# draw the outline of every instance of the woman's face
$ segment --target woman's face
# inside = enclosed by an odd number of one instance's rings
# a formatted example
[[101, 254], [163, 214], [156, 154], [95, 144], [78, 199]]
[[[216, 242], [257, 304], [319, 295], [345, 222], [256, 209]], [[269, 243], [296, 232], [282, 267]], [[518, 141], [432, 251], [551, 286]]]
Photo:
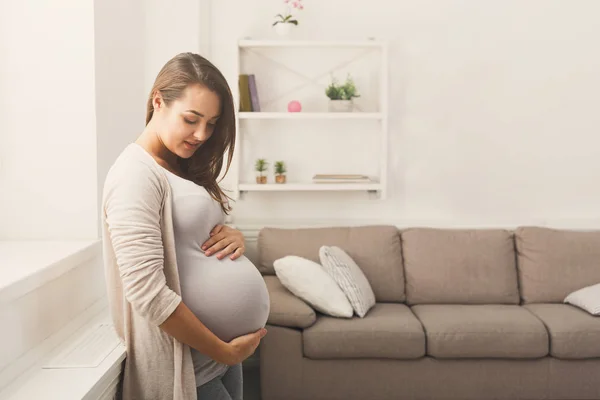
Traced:
[[180, 99], [174, 101], [167, 107], [159, 96], [154, 96], [155, 116], [158, 116], [159, 133], [164, 144], [171, 152], [184, 159], [192, 156], [197, 149], [212, 136], [221, 108], [220, 98], [216, 93], [201, 85], [191, 85], [186, 88]]

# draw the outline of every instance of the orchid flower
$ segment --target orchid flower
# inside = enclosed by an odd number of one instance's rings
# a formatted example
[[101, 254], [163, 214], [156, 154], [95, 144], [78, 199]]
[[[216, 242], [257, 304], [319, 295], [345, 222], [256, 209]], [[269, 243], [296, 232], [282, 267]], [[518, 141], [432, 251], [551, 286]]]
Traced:
[[273, 23], [273, 26], [279, 23], [288, 23], [298, 25], [298, 21], [296, 19], [292, 19], [291, 9], [303, 10], [304, 6], [301, 0], [282, 0], [287, 6], [288, 11], [285, 15], [279, 14], [275, 17], [279, 18]]

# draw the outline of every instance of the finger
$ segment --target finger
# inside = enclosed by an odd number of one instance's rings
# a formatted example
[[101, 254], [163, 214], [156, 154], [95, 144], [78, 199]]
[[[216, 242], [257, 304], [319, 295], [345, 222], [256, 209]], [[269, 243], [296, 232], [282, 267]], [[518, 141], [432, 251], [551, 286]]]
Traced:
[[219, 239], [220, 241], [219, 237], [215, 236], [212, 236], [202, 244], [202, 249], [205, 250], [216, 243]]
[[230, 259], [234, 260], [240, 257], [241, 257], [244, 252], [244, 250], [243, 245], [242, 247], [238, 247], [230, 257]]
[[[231, 244], [234, 243], [234, 239], [230, 238], [224, 238], [216, 243], [212, 246], [206, 251], [206, 255], [210, 255], [215, 253], [225, 248]], [[235, 248], [234, 246], [227, 254], [232, 252]]]
[[221, 251], [219, 253], [217, 256], [218, 259], [221, 259], [228, 255], [233, 253], [236, 251], [237, 245], [236, 243], [231, 243], [228, 245]]
[[208, 239], [207, 241], [203, 243], [202, 248], [204, 250], [208, 249], [216, 243], [225, 238], [227, 236], [223, 233], [221, 232], [217, 234]]
[[211, 236], [213, 236], [218, 233], [222, 230], [224, 226], [220, 224], [218, 224], [211, 230], [210, 235]]

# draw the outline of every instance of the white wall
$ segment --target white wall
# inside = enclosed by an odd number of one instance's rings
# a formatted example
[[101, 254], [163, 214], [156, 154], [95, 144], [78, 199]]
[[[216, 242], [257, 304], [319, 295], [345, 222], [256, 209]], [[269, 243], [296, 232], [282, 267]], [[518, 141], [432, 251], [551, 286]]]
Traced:
[[197, 52], [208, 44], [202, 39], [201, 22], [206, 15], [202, 12], [204, 1], [187, 0], [169, 3], [153, 0], [133, 0], [126, 2], [115, 0], [96, 1], [94, 11], [96, 39], [95, 45], [96, 57], [97, 128], [99, 201], [100, 202], [106, 174], [116, 158], [126, 146], [137, 138], [145, 127], [146, 102], [154, 80], [161, 67], [172, 57], [180, 52], [187, 51]]
[[[369, 200], [363, 195], [310, 193], [250, 194], [236, 205], [236, 219], [241, 220], [350, 220], [387, 221], [401, 224], [424, 223], [438, 225], [508, 225], [541, 223], [600, 227], [600, 135], [600, 113], [596, 111], [600, 89], [600, 25], [595, 17], [600, 11], [600, 3], [593, 0], [570, 2], [559, 0], [506, 1], [450, 0], [400, 1], [378, 0], [362, 2], [304, 0], [305, 9], [301, 14], [296, 38], [365, 38], [372, 35], [390, 42], [390, 134], [389, 198], [384, 201]], [[240, 37], [272, 37], [270, 30], [273, 15], [280, 11], [280, 1], [219, 0], [212, 2], [212, 58], [235, 83], [235, 42]], [[294, 146], [293, 139], [282, 135], [277, 142], [282, 148]], [[336, 153], [347, 146], [342, 138]], [[311, 164], [311, 153], [306, 152], [305, 161]]]
[[[600, 87], [599, 62], [600, 26], [593, 20], [600, 7], [594, 0], [574, 2], [532, 0], [528, 2], [430, 1], [419, 2], [375, 0], [351, 5], [340, 0], [322, 2], [304, 0], [306, 8], [301, 14], [297, 38], [350, 38], [379, 37], [390, 42], [390, 138], [389, 197], [384, 201], [371, 200], [362, 194], [310, 193], [251, 194], [235, 204], [236, 220], [375, 221], [445, 225], [467, 225], [545, 223], [588, 224], [600, 222], [600, 190], [595, 184], [600, 176], [600, 140], [597, 135], [600, 119], [594, 108]], [[105, 173], [121, 149], [143, 129], [145, 99], [159, 68], [180, 51], [197, 51], [209, 56], [226, 74], [235, 90], [235, 42], [240, 36], [269, 37], [272, 16], [281, 10], [279, 0], [180, 1], [168, 7], [159, 1], [101, 2], [63, 0], [63, 8], [13, 2], [0, 11], [0, 92], [12, 94], [0, 98], [0, 238], [81, 238], [96, 237], [98, 200]], [[281, 135], [277, 142], [283, 148], [293, 148], [295, 139]], [[348, 145], [342, 139], [336, 152], [344, 152]], [[268, 151], [276, 155], [278, 149], [267, 142]]]
[[84, 239], [96, 237], [97, 213], [95, 98], [94, 93], [94, 21], [92, 0], [62, 0], [58, 3], [9, 1], [0, 3], [0, 239]]
[[95, 1], [94, 14], [95, 23], [96, 79], [97, 148], [98, 156], [98, 201], [100, 206], [103, 187], [107, 172], [116, 158], [128, 144], [135, 140], [145, 127], [145, 110], [146, 92], [144, 84], [145, 58], [145, 24], [144, 0], [131, 0], [126, 2], [118, 0]]
[[207, 16], [205, 12], [210, 0], [181, 0], [174, 2], [168, 2], [157, 0], [144, 0], [146, 18], [145, 33], [146, 44], [145, 49], [145, 92], [149, 92], [159, 71], [167, 61], [179, 53], [186, 52], [205, 53], [208, 49], [207, 35], [204, 22]]

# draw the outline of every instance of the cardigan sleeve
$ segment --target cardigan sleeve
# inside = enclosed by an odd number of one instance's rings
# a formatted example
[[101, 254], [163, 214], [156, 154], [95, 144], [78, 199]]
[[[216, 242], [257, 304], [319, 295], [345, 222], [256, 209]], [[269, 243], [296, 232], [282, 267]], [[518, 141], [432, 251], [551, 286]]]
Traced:
[[107, 183], [104, 200], [104, 210], [109, 234], [123, 286], [124, 295], [134, 311], [156, 325], [162, 324], [171, 314], [181, 302], [181, 296], [168, 287], [164, 270], [164, 255], [161, 231], [161, 214], [163, 194], [157, 175], [144, 162], [134, 161], [125, 167], [113, 172]]

